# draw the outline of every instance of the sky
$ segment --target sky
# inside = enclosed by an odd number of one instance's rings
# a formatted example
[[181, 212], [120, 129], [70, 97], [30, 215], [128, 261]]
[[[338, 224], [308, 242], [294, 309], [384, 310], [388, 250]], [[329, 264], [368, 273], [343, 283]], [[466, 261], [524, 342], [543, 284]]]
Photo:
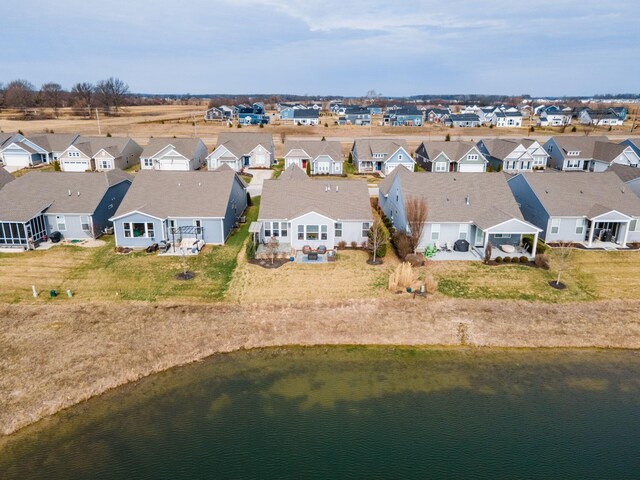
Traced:
[[404, 96], [421, 94], [590, 95], [600, 93], [638, 93], [640, 82], [640, 5], [637, 0], [483, 0], [139, 0], [23, 0], [14, 8], [5, 8], [0, 14], [3, 54], [0, 63], [0, 83], [23, 77], [37, 86], [53, 80], [68, 89], [79, 80], [93, 82], [115, 75], [129, 84], [131, 92], [163, 94], [285, 94], [362, 96], [372, 89], [385, 96]]

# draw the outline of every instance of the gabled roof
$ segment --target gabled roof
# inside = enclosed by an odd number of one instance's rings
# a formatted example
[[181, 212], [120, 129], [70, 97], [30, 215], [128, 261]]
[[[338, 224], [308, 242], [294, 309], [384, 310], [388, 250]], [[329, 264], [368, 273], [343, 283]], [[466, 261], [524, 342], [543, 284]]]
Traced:
[[384, 154], [386, 158], [396, 152], [399, 148], [403, 148], [408, 154], [409, 150], [406, 141], [402, 139], [367, 139], [355, 139], [354, 144], [357, 150], [358, 160], [362, 161], [381, 160], [377, 158], [374, 159], [373, 154]]
[[152, 216], [163, 219], [170, 217], [221, 218], [225, 216], [231, 192], [233, 181], [237, 181], [235, 172], [229, 168], [222, 168], [212, 171], [168, 171], [142, 170], [136, 176], [128, 192], [114, 216], [116, 218], [136, 211]]
[[352, 220], [372, 221], [373, 217], [371, 209], [367, 183], [359, 180], [335, 180], [319, 181], [308, 178], [299, 167], [293, 166], [288, 169], [289, 173], [276, 180], [264, 180], [259, 215], [259, 220], [280, 219], [293, 219], [310, 212], [315, 212], [335, 220], [347, 221]]
[[319, 114], [318, 110], [311, 108], [305, 108], [301, 109], [297, 109], [293, 110], [293, 118], [318, 118]]
[[546, 210], [552, 216], [580, 216], [590, 218], [599, 214], [615, 210], [626, 215], [635, 216], [640, 216], [640, 198], [629, 188], [625, 186], [623, 181], [613, 172], [591, 173], [573, 172], [546, 171], [542, 173], [520, 173], [524, 178]]
[[395, 169], [391, 175], [392, 179], [384, 179], [384, 186], [380, 186], [382, 194], [386, 194], [393, 183], [393, 178], [398, 178], [405, 200], [412, 196], [426, 199], [428, 207], [428, 222], [436, 223], [455, 222], [471, 222], [484, 230], [512, 219], [524, 220], [504, 175], [500, 174], [474, 173], [446, 173], [435, 175], [424, 172], [412, 173], [405, 169]]
[[555, 142], [561, 149], [564, 156], [568, 158], [572, 158], [567, 156], [567, 152], [572, 151], [577, 151], [581, 153], [573, 158], [592, 159], [610, 163], [624, 151], [628, 146], [624, 144], [619, 144], [612, 142], [605, 136], [586, 137], [582, 136], [559, 136], [553, 138]]
[[132, 176], [120, 170], [116, 169], [103, 172], [71, 173], [67, 172], [30, 172], [5, 185], [0, 192], [0, 221], [26, 222], [49, 207], [47, 212], [57, 214], [92, 214], [104, 196], [108, 188], [124, 181], [131, 181]]
[[340, 142], [334, 141], [302, 140], [285, 140], [285, 158], [293, 149], [300, 149], [306, 152], [312, 160], [321, 155], [327, 155], [334, 161], [343, 161], [341, 146]]
[[0, 133], [0, 148], [2, 148], [5, 146], [10, 144], [12, 139], [18, 135], [19, 134], [9, 133]]
[[175, 151], [182, 155], [187, 159], [191, 159], [195, 158], [198, 147], [202, 141], [197, 138], [151, 138], [148, 144], [144, 149], [141, 156], [145, 158], [151, 158], [163, 150], [168, 146], [171, 145]]
[[439, 155], [443, 153], [452, 161], [456, 162], [463, 158], [470, 150], [476, 147], [476, 143], [469, 141], [424, 141], [422, 143], [427, 154], [428, 159], [433, 160]]
[[501, 110], [498, 110], [493, 113], [498, 117], [522, 117], [522, 113], [518, 111], [519, 112], [513, 112]]
[[228, 132], [219, 134], [216, 148], [223, 146], [238, 158], [247, 155], [259, 145], [261, 145], [272, 152], [273, 148], [273, 139], [271, 134], [247, 132], [236, 132], [232, 133]]
[[44, 150], [48, 152], [61, 152], [65, 150], [80, 138], [83, 138], [76, 134], [38, 134], [27, 137], [28, 140], [37, 145]]
[[10, 173], [6, 170], [4, 168], [0, 167], [0, 189], [1, 189], [7, 184], [15, 179], [15, 177]]
[[489, 155], [500, 160], [505, 160], [507, 156], [513, 152], [520, 144], [527, 149], [536, 141], [531, 139], [513, 139], [489, 138], [487, 139], [483, 139], [482, 141]]
[[89, 157], [94, 157], [100, 150], [104, 150], [114, 157], [119, 157], [122, 153], [125, 146], [131, 139], [128, 137], [97, 137], [89, 136], [85, 137], [81, 136], [72, 145]]
[[611, 171], [615, 173], [624, 183], [640, 178], [640, 168], [614, 163], [609, 167], [608, 167], [607, 171]]
[[480, 120], [477, 114], [450, 114], [448, 118], [452, 121], [466, 121], [464, 122], [472, 121], [479, 122]]

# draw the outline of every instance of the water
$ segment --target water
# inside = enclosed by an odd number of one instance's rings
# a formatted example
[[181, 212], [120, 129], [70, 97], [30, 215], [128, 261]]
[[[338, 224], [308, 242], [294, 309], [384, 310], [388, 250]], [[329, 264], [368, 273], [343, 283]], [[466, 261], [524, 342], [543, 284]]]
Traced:
[[23, 431], [0, 446], [0, 479], [63, 479], [322, 478], [477, 478], [558, 478], [567, 479], [640, 478], [640, 353], [619, 351], [536, 351], [452, 349], [342, 348], [278, 349], [236, 353], [161, 374], [92, 400]]

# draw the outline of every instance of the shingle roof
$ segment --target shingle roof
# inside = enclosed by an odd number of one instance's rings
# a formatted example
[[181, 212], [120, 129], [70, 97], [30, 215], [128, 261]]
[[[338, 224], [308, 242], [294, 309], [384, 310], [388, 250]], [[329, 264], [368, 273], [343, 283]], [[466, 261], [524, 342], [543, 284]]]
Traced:
[[630, 188], [625, 188], [624, 182], [613, 172], [592, 173], [548, 171], [544, 173], [522, 173], [525, 179], [549, 214], [553, 216], [584, 216], [591, 219], [595, 209], [607, 211], [616, 210], [627, 215], [640, 216], [640, 200]]
[[480, 120], [477, 114], [450, 114], [448, 118], [452, 121], [474, 121], [479, 122]]
[[400, 148], [402, 148], [408, 152], [408, 147], [406, 141], [401, 139], [356, 139], [354, 143], [357, 150], [358, 160], [361, 161], [369, 161], [374, 160], [373, 153], [385, 154], [385, 158], [394, 153]]
[[494, 113], [498, 117], [522, 117], [522, 113], [520, 112], [511, 112], [499, 110]]
[[84, 137], [80, 136], [73, 144], [73, 146], [90, 157], [95, 156], [99, 151], [103, 149], [113, 156], [116, 157], [120, 156], [125, 146], [131, 139], [128, 137], [94, 137], [90, 136]]
[[431, 160], [435, 159], [440, 153], [444, 153], [451, 161], [458, 161], [468, 152], [473, 148], [477, 146], [475, 143], [470, 141], [425, 141], [423, 144], [428, 157]]
[[[410, 172], [405, 169], [395, 169], [391, 176], [399, 177], [401, 188], [405, 199], [412, 196], [426, 199], [428, 207], [428, 222], [472, 222], [483, 230], [512, 219], [524, 220], [504, 175], [498, 174], [476, 173], [446, 173], [435, 175], [426, 172], [414, 173]], [[387, 192], [393, 180], [386, 182], [384, 191]], [[467, 205], [467, 196], [469, 200]]]
[[78, 134], [61, 134], [37, 134], [26, 138], [48, 152], [61, 152], [65, 150], [79, 138]]
[[13, 175], [6, 170], [4, 168], [0, 167], [0, 189], [1, 189], [7, 184], [15, 179]]
[[314, 159], [321, 155], [328, 155], [333, 161], [343, 161], [341, 146], [340, 142], [334, 141], [302, 140], [285, 140], [285, 156], [294, 149], [300, 149], [305, 151], [309, 155], [311, 159]]
[[202, 140], [195, 138], [152, 138], [142, 152], [141, 156], [145, 158], [150, 158], [154, 156], [169, 145], [173, 146], [174, 150], [188, 159], [193, 159], [196, 154], [198, 146]]
[[625, 150], [629, 146], [612, 142], [605, 136], [586, 137], [582, 136], [559, 136], [554, 138], [555, 142], [562, 150], [565, 155], [570, 151], [578, 151], [581, 153], [575, 158], [592, 159], [610, 163]]
[[218, 137], [217, 147], [223, 146], [238, 158], [248, 154], [260, 144], [268, 150], [273, 150], [273, 139], [271, 134], [259, 133], [254, 133], [236, 132], [234, 133], [221, 133]]
[[0, 148], [6, 145], [4, 144], [7, 143], [8, 145], [9, 140], [13, 138], [16, 134], [12, 133], [0, 133]]
[[118, 217], [132, 212], [137, 211], [159, 218], [182, 217], [221, 218], [225, 216], [233, 183], [236, 179], [236, 173], [229, 168], [221, 168], [213, 171], [166, 171], [142, 170], [136, 176], [128, 192], [114, 216]]
[[640, 177], [640, 168], [624, 165], [614, 163], [606, 170], [616, 173], [620, 179], [624, 182], [628, 182], [635, 179]]
[[359, 180], [317, 180], [309, 179], [299, 167], [293, 166], [288, 169], [290, 173], [276, 180], [264, 180], [259, 215], [259, 220], [280, 219], [293, 219], [312, 211], [329, 217], [335, 220], [356, 220], [369, 221], [373, 219], [370, 203], [367, 183]]
[[490, 138], [484, 139], [482, 141], [489, 155], [499, 160], [503, 160], [510, 154], [520, 145], [522, 145], [526, 148], [530, 147], [535, 141], [531, 139], [513, 139]]
[[319, 114], [318, 110], [311, 108], [306, 108], [302, 109], [295, 109], [293, 112], [293, 118], [318, 118]]
[[26, 222], [49, 207], [47, 213], [66, 214], [92, 214], [104, 196], [108, 188], [123, 181], [131, 181], [131, 175], [116, 169], [104, 172], [73, 173], [63, 172], [31, 172], [16, 179], [0, 190], [0, 221], [7, 221]]

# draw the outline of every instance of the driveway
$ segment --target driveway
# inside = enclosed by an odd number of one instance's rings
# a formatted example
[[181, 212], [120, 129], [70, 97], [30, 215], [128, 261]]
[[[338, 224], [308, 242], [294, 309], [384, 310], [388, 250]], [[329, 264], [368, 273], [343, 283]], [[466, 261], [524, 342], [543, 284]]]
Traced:
[[265, 169], [250, 169], [247, 171], [253, 175], [251, 182], [248, 186], [247, 190], [249, 194], [253, 197], [261, 195], [264, 180], [271, 178], [273, 171]]

